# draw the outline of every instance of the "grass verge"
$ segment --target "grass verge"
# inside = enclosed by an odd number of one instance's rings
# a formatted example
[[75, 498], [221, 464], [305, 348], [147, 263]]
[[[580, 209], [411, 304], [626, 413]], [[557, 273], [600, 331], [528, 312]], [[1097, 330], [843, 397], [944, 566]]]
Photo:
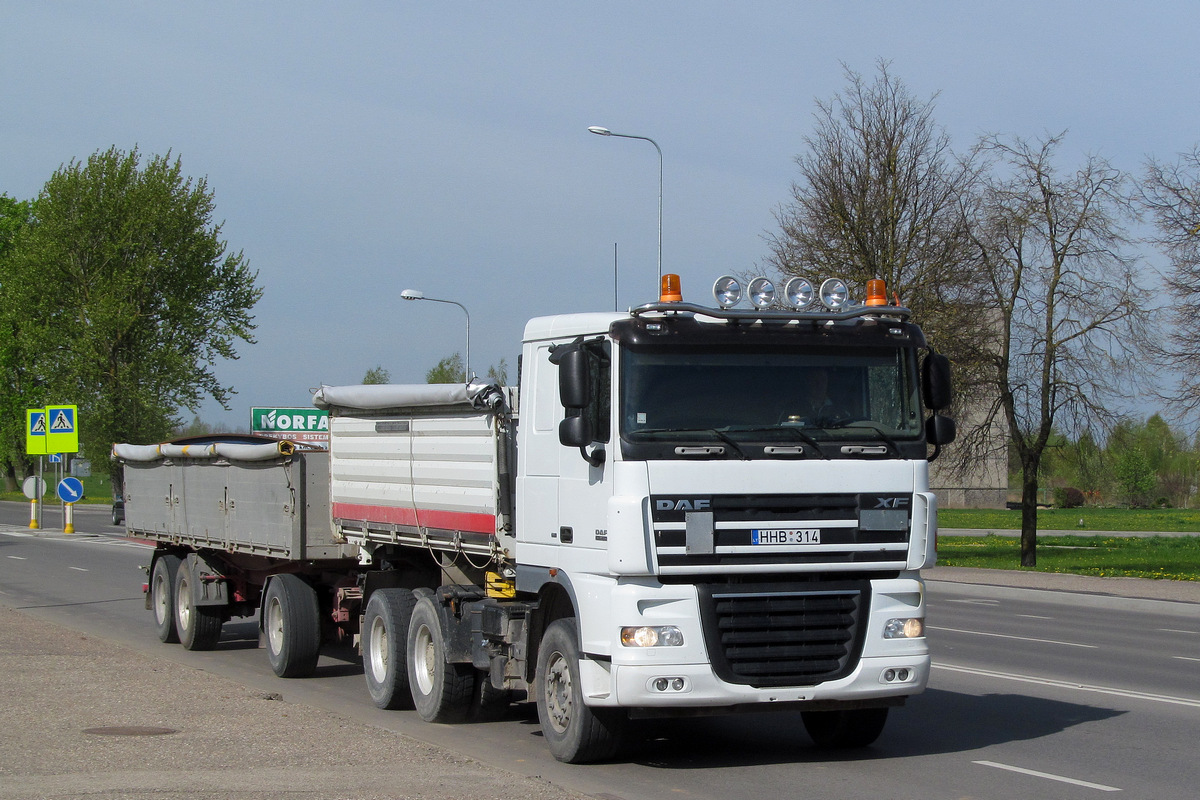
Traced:
[[[1195, 532], [1200, 536], [1200, 509], [1132, 509], [1110, 508], [1078, 508], [1074, 509], [1039, 509], [1038, 514], [1038, 530]], [[989, 509], [940, 509], [938, 513], [939, 527], [945, 528], [1020, 530], [1022, 513], [1018, 510]]]
[[938, 547], [938, 565], [1040, 572], [1063, 573], [1107, 577], [1130, 577], [1169, 580], [1200, 580], [1200, 537], [1107, 537], [1085, 536], [1038, 536], [1037, 567], [1020, 567], [1020, 536], [990, 535], [976, 537], [940, 536]]

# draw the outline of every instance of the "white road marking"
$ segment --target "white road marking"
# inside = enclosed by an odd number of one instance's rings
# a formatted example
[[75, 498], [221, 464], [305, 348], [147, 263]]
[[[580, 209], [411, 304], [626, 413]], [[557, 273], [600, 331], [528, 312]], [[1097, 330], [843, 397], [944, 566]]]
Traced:
[[1080, 780], [1058, 775], [1023, 768], [996, 762], [979, 760], [971, 763], [1009, 771], [1016, 773], [1098, 790], [1106, 792], [1116, 792], [1123, 791], [1119, 788]]
[[1189, 657], [1181, 656], [1173, 656], [1174, 659], [1196, 662], [1200, 662], [1200, 658]]
[[87, 570], [89, 569], [72, 566], [69, 569], [86, 572], [90, 570]]
[[1196, 635], [1200, 635], [1200, 631], [1192, 630], [1170, 629], [1157, 629], [1158, 632], [1176, 633], [1185, 634]]
[[1177, 705], [1200, 708], [1200, 699], [1153, 694], [1129, 690], [1063, 681], [974, 668], [963, 667], [947, 664], [933, 663], [931, 667], [948, 671], [1064, 689]]
[[979, 599], [951, 599], [944, 602], [951, 603], [969, 604], [980, 605], [985, 605], [994, 606], [999, 604], [999, 600]]
[[928, 626], [929, 629], [943, 631], [999, 638], [1011, 639], [1031, 642], [1051, 644], [1090, 649], [1098, 649], [1098, 646], [1078, 643], [1002, 634], [989, 632], [975, 631], [942, 627]]
[[1049, 620], [1053, 620], [1054, 617], [1038, 615], [1020, 614], [1017, 617], [1022, 618], [1030, 619]]
[[10, 555], [6, 558], [17, 560], [28, 560], [24, 557]]

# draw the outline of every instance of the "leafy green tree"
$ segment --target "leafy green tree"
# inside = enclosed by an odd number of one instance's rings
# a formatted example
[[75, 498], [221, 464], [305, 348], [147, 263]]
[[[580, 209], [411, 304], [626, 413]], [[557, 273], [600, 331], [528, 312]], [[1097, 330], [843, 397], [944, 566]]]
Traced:
[[432, 368], [426, 374], [426, 382], [430, 384], [465, 383], [466, 377], [463, 356], [458, 352], [443, 358]]
[[502, 386], [506, 386], [508, 379], [507, 364], [506, 359], [502, 358], [497, 365], [490, 366], [487, 373], [487, 380], [492, 383]]
[[0, 193], [0, 467], [3, 471], [6, 490], [15, 490], [28, 465], [25, 455], [25, 408], [44, 406], [40, 392], [43, 383], [37, 373], [32, 354], [38, 349], [27, 313], [37, 294], [36, 284], [18, 268], [16, 257], [22, 237], [32, 221], [32, 205]]
[[80, 407], [80, 432], [87, 451], [95, 458], [104, 456], [113, 441], [156, 441], [168, 436], [177, 423], [179, 409], [195, 410], [206, 395], [227, 407], [232, 389], [219, 382], [212, 368], [219, 359], [236, 359], [238, 342], [254, 343], [251, 311], [263, 293], [241, 252], [227, 254], [219, 223], [213, 222], [214, 200], [205, 180], [186, 177], [179, 159], [155, 155], [143, 165], [137, 148], [127, 153], [114, 148], [91, 155], [85, 163], [71, 161], [53, 174], [34, 204], [34, 218], [15, 256], [19, 271], [54, 291], [45, 291], [30, 315], [46, 334], [52, 332], [56, 346], [39, 355], [50, 402], [76, 402]]
[[362, 384], [367, 385], [372, 385], [387, 384], [391, 382], [390, 372], [379, 365], [378, 366], [368, 369], [362, 380]]

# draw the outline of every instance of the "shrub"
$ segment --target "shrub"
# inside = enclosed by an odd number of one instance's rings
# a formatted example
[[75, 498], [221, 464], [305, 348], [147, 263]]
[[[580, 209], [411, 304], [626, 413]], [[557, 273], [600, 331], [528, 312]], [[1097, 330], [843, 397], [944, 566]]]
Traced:
[[1085, 501], [1085, 497], [1082, 491], [1074, 487], [1054, 488], [1054, 495], [1055, 505], [1060, 508], [1078, 508], [1083, 506]]

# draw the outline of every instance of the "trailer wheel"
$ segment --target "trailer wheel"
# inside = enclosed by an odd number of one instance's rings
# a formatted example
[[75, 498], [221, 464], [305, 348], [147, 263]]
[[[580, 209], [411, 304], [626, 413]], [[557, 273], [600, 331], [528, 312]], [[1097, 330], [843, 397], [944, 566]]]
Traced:
[[876, 708], [829, 711], [814, 711], [802, 712], [801, 716], [806, 730], [817, 746], [832, 749], [845, 749], [866, 747], [876, 741], [881, 734], [887, 719], [889, 708]]
[[175, 578], [174, 591], [174, 618], [180, 642], [186, 650], [212, 650], [219, 639], [223, 622], [220, 608], [213, 606], [195, 606], [193, 595], [193, 583], [195, 578], [187, 561], [179, 565]]
[[425, 721], [443, 723], [464, 721], [470, 711], [475, 685], [475, 670], [471, 664], [448, 663], [446, 659], [446, 645], [435, 600], [427, 595], [417, 598], [408, 630], [408, 647], [407, 660], [410, 689], [416, 710]]
[[621, 746], [627, 715], [620, 709], [592, 708], [584, 704], [579, 666], [580, 656], [576, 619], [564, 618], [555, 621], [547, 628], [538, 650], [535, 691], [539, 719], [544, 736], [555, 758], [566, 763], [584, 763], [606, 759], [615, 755]]
[[410, 620], [416, 600], [410, 590], [399, 588], [382, 588], [372, 593], [364, 611], [361, 638], [365, 676], [369, 694], [377, 707], [383, 709], [412, 709], [412, 704], [406, 662], [405, 648]]
[[155, 622], [158, 638], [165, 643], [178, 643], [179, 638], [175, 620], [174, 595], [174, 587], [181, 560], [176, 554], [162, 554], [155, 560], [151, 575], [149, 589], [151, 607], [155, 616]]
[[269, 661], [275, 674], [284, 678], [309, 677], [314, 673], [319, 656], [321, 640], [319, 602], [316, 590], [295, 574], [275, 575], [270, 582], [264, 598], [263, 622]]

